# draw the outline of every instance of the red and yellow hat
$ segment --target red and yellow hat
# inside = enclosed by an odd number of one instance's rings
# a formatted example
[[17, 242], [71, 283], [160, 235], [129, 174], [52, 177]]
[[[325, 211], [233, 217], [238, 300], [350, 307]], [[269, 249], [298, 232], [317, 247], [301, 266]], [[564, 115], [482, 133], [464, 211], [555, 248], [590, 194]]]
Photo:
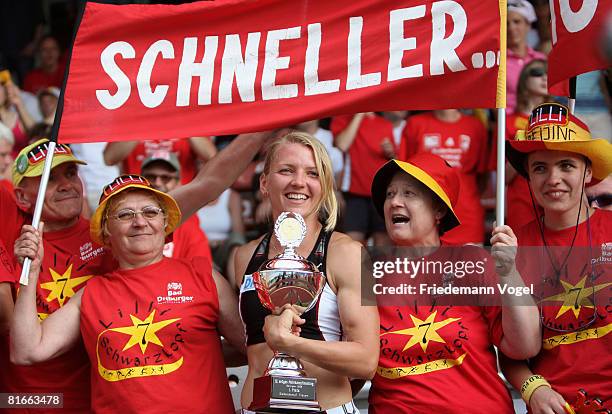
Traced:
[[384, 218], [384, 205], [388, 185], [397, 172], [403, 171], [423, 184], [430, 190], [450, 209], [440, 222], [440, 230], [446, 232], [459, 225], [460, 222], [453, 208], [457, 201], [459, 192], [459, 179], [455, 170], [444, 160], [438, 156], [427, 153], [419, 153], [410, 158], [406, 162], [397, 160], [390, 160], [378, 170], [372, 182], [371, 193], [372, 202], [380, 216]]
[[528, 153], [544, 150], [559, 151], [565, 151], [580, 154], [588, 158], [591, 162], [593, 177], [597, 180], [604, 180], [612, 171], [612, 146], [606, 139], [593, 139], [588, 127], [576, 117], [569, 113], [568, 108], [558, 103], [546, 103], [536, 107], [531, 113], [526, 130], [519, 130], [513, 140], [509, 140], [506, 145], [508, 162], [523, 176], [528, 178], [528, 174], [525, 168], [525, 163]]
[[165, 231], [166, 236], [173, 232], [180, 223], [181, 217], [181, 212], [179, 207], [174, 198], [163, 192], [154, 189], [146, 178], [138, 175], [121, 175], [114, 180], [110, 184], [106, 185], [100, 198], [99, 204], [91, 218], [90, 223], [90, 235], [93, 241], [101, 245], [104, 245], [103, 239], [102, 224], [108, 202], [113, 197], [128, 189], [139, 189], [149, 191], [157, 195], [162, 202], [162, 207], [166, 213], [167, 225]]
[[[34, 177], [41, 176], [43, 171], [45, 160], [48, 153], [49, 140], [45, 138], [37, 141], [27, 146], [20, 151], [15, 160], [12, 167], [12, 180], [14, 186], [18, 186], [24, 177]], [[52, 169], [61, 164], [71, 162], [78, 164], [86, 165], [87, 162], [77, 159], [74, 155], [70, 147], [66, 145], [57, 143], [55, 148], [51, 167]]]

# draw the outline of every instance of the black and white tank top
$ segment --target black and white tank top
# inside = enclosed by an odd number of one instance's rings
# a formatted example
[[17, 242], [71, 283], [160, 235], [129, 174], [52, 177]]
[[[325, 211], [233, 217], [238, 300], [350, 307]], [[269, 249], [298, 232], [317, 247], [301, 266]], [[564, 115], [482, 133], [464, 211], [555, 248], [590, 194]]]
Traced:
[[[269, 252], [269, 245], [271, 234], [269, 233], [262, 240], [257, 247], [247, 267], [245, 276], [241, 285], [239, 298], [240, 314], [245, 329], [248, 346], [265, 342], [263, 331], [264, 320], [271, 312], [261, 304], [254, 286], [252, 276], [267, 259]], [[301, 327], [301, 337], [318, 340], [337, 341], [341, 340], [342, 334], [336, 295], [326, 280], [323, 291], [316, 306], [301, 316], [307, 321]], [[329, 242], [332, 233], [326, 232], [322, 229], [313, 249], [307, 259], [315, 264], [322, 271], [326, 275], [326, 255]]]

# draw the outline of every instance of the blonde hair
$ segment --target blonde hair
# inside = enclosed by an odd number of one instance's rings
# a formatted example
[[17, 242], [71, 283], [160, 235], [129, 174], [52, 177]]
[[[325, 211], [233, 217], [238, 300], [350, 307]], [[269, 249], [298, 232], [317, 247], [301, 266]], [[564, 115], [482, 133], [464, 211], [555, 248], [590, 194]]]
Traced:
[[321, 199], [316, 207], [319, 219], [324, 226], [325, 230], [329, 231], [333, 230], [336, 224], [338, 212], [338, 206], [336, 196], [334, 190], [334, 181], [333, 172], [329, 155], [326, 149], [320, 141], [308, 133], [294, 131], [273, 142], [268, 149], [265, 160], [263, 174], [268, 175], [270, 171], [271, 165], [280, 147], [286, 144], [300, 144], [312, 150], [320, 183], [321, 183], [322, 195]]

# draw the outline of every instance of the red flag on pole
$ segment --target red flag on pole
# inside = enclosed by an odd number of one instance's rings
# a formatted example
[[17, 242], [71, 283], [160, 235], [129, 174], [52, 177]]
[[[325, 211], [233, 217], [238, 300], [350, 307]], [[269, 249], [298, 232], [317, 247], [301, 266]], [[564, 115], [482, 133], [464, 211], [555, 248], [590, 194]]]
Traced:
[[612, 0], [550, 0], [552, 40], [553, 47], [548, 57], [548, 78], [549, 92], [554, 95], [561, 96], [569, 96], [568, 79], [583, 73], [608, 67], [609, 63], [603, 57], [600, 50], [604, 24], [606, 19], [612, 11]]
[[199, 2], [175, 6], [161, 5], [115, 5], [88, 3], [75, 40], [64, 98], [64, 109], [58, 138], [60, 142], [79, 142], [174, 138], [265, 130], [332, 115], [377, 110], [505, 107], [504, 39], [501, 39], [500, 24], [507, 24], [499, 9], [505, 9], [505, 1], [471, 1], [353, 0], [262, 0], [258, 1], [234, 0], [218, 2]]

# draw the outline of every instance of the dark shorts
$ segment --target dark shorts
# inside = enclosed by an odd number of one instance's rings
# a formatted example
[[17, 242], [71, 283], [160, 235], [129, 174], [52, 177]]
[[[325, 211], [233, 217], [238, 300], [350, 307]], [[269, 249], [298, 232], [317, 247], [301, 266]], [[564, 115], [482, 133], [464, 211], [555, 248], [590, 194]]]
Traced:
[[362, 232], [366, 237], [376, 232], [386, 232], [384, 219], [380, 217], [375, 209], [370, 197], [356, 195], [348, 193], [343, 193], [345, 200], [346, 206], [344, 214], [342, 218], [341, 230], [344, 232]]

